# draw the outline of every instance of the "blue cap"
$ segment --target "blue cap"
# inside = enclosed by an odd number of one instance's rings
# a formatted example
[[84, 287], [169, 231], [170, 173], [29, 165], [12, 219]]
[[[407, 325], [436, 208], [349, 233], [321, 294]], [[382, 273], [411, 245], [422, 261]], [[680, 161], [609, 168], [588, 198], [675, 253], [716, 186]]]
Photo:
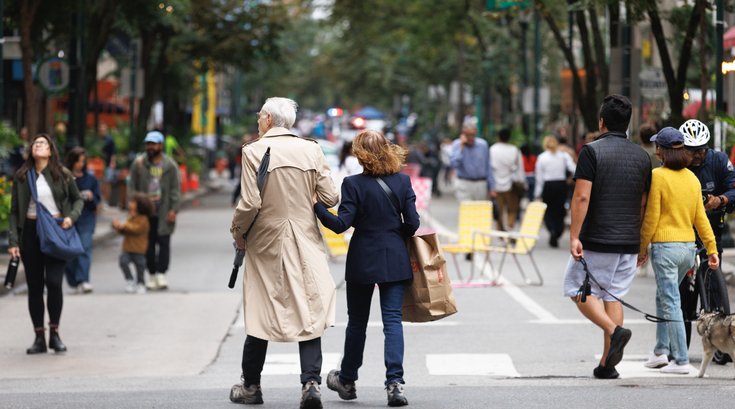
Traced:
[[144, 140], [145, 143], [151, 143], [162, 144], [164, 141], [164, 137], [162, 133], [158, 131], [151, 131], [146, 134], [146, 136]]
[[675, 149], [680, 148], [684, 146], [684, 137], [682, 133], [678, 130], [672, 127], [665, 127], [650, 139], [652, 143], [653, 142], [662, 147], [671, 149], [671, 148]]

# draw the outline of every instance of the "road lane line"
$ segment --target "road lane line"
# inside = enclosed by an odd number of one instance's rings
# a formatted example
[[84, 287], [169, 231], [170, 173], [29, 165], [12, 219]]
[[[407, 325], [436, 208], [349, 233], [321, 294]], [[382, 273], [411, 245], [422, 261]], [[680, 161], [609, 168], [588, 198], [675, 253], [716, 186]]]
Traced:
[[[530, 297], [518, 287], [501, 276], [498, 280], [490, 280], [490, 282], [496, 281], [505, 292], [531, 314], [537, 318], [534, 322], [549, 324], [555, 324], [561, 322], [552, 313], [544, 308]], [[435, 219], [426, 214], [422, 214], [422, 218], [426, 219], [429, 224], [440, 236], [457, 237], [456, 233], [451, 232], [448, 228]], [[489, 265], [484, 263], [480, 262], [478, 257], [474, 257], [475, 268], [481, 271], [481, 276], [489, 278], [495, 276]], [[482, 284], [491, 284], [478, 282], [477, 285]]]

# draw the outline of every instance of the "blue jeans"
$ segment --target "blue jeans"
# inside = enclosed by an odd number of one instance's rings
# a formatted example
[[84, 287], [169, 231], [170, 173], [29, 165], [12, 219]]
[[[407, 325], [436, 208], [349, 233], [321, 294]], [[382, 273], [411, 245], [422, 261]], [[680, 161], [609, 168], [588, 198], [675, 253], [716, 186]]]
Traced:
[[651, 264], [654, 271], [657, 285], [656, 299], [657, 315], [676, 322], [657, 323], [655, 355], [671, 354], [677, 364], [681, 365], [689, 363], [683, 315], [681, 311], [679, 287], [687, 272], [694, 264], [696, 248], [694, 242], [665, 242], [661, 243], [653, 243], [651, 247]]
[[[375, 285], [355, 284], [347, 282], [347, 296], [348, 322], [346, 330], [344, 353], [341, 365], [340, 380], [344, 383], [350, 383], [358, 380], [358, 369], [362, 366], [366, 334], [372, 297]], [[391, 383], [404, 383], [403, 370], [404, 344], [402, 322], [402, 307], [403, 297], [406, 281], [379, 283], [380, 300], [384, 337], [384, 361], [386, 369], [386, 386]]]
[[90, 281], [89, 275], [92, 258], [93, 236], [96, 223], [96, 218], [94, 214], [83, 214], [74, 225], [79, 235], [81, 243], [84, 249], [84, 253], [66, 263], [65, 272], [68, 284], [72, 287], [76, 287], [82, 283]]

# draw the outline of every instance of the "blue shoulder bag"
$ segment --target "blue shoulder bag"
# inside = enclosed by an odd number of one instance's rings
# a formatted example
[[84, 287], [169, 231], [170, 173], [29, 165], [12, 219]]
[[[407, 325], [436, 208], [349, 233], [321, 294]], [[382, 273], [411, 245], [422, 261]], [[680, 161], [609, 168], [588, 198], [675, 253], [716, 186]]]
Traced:
[[54, 218], [45, 206], [39, 202], [37, 194], [36, 183], [37, 179], [35, 169], [30, 169], [29, 174], [28, 181], [32, 197], [36, 205], [36, 224], [37, 234], [39, 238], [41, 252], [46, 255], [55, 258], [66, 261], [72, 260], [85, 252], [78, 234], [75, 228], [64, 229], [60, 226], [64, 218]]

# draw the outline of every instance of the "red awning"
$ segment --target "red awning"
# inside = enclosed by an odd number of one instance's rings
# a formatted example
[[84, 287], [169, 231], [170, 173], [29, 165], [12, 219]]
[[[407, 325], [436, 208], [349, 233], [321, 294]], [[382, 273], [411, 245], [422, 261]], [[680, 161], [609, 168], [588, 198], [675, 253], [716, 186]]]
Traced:
[[723, 36], [723, 48], [726, 49], [735, 48], [735, 26], [734, 26], [727, 30]]

